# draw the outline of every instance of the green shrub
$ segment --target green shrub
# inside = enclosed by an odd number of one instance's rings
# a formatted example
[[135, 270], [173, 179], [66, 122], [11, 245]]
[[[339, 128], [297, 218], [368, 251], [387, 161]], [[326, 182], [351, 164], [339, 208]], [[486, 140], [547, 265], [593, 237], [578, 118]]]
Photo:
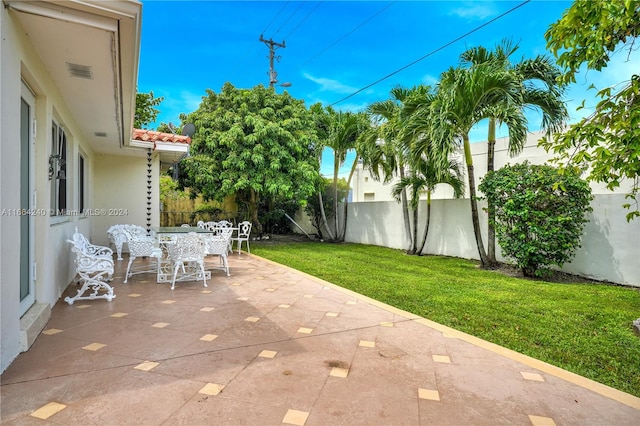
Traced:
[[486, 175], [479, 187], [489, 202], [496, 206], [495, 225], [497, 239], [505, 256], [514, 259], [517, 266], [522, 269], [525, 276], [543, 276], [549, 273], [549, 266], [556, 265], [560, 267], [571, 259], [580, 245], [580, 240], [586, 219], [586, 213], [590, 211], [591, 192], [588, 185], [575, 170], [566, 170], [561, 175], [556, 168], [545, 165], [533, 165], [525, 163], [513, 165], [508, 165]]

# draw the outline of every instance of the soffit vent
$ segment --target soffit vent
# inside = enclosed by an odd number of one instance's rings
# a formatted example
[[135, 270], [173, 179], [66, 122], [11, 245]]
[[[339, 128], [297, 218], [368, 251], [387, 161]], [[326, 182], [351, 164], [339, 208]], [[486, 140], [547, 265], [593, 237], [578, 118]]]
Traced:
[[106, 137], [107, 135], [107, 133], [105, 132], [94, 132], [94, 136], [99, 137]]
[[69, 73], [71, 77], [75, 77], [80, 78], [93, 80], [92, 66], [90, 66], [75, 64], [67, 62], [66, 64]]

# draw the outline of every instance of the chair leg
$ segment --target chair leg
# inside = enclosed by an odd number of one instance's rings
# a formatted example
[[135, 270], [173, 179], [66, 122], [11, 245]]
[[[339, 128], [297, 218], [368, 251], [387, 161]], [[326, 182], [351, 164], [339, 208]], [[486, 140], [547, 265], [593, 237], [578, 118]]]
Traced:
[[130, 276], [130, 271], [133, 261], [137, 258], [135, 257], [130, 257], [128, 264], [127, 270], [125, 276], [125, 278], [123, 282], [125, 284], [127, 283], [128, 279]]
[[174, 272], [172, 282], [171, 290], [174, 290], [175, 286], [175, 282], [178, 270], [181, 264], [184, 269], [184, 263], [183, 265], [181, 261], [180, 263], [176, 263], [175, 267], [174, 268]]
[[[86, 272], [79, 272], [80, 277], [78, 281], [82, 283], [82, 287], [78, 290], [76, 295], [72, 297], [65, 297], [64, 301], [71, 305], [77, 300], [84, 300], [105, 299], [108, 301], [112, 301], [116, 296], [112, 287], [104, 281], [105, 275], [108, 274], [104, 271], [93, 275]], [[83, 294], [88, 291], [92, 292], [86, 296]], [[100, 290], [106, 290], [106, 293], [100, 293]]]
[[226, 255], [225, 256], [221, 256], [221, 258], [223, 262], [224, 269], [226, 273], [226, 274], [229, 278], [230, 275], [227, 258]]
[[204, 263], [203, 261], [199, 261], [198, 263], [200, 267], [203, 278], [203, 283], [204, 287], [208, 287], [207, 283], [206, 282], [206, 276], [204, 267]]

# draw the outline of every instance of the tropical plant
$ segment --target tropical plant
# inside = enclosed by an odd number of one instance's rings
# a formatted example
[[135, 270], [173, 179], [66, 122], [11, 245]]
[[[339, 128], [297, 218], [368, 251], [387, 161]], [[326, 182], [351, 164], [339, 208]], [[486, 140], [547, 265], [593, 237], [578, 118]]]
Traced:
[[273, 89], [260, 85], [250, 89], [238, 89], [226, 82], [219, 95], [209, 89], [197, 111], [180, 118], [186, 122], [194, 123], [196, 130], [190, 149], [190, 156], [181, 162], [180, 183], [207, 199], [221, 200], [230, 195], [236, 195], [236, 201], [247, 206], [249, 216], [258, 233], [262, 234], [262, 226], [258, 216], [258, 210], [262, 198], [279, 201], [296, 200], [300, 205], [314, 192], [319, 176], [317, 158], [318, 144], [310, 115], [303, 101], [292, 98], [288, 93], [276, 94]]
[[508, 258], [512, 258], [525, 276], [543, 276], [547, 274], [551, 265], [561, 267], [572, 258], [579, 245], [584, 226], [588, 221], [585, 214], [590, 211], [591, 191], [587, 182], [581, 179], [577, 170], [569, 169], [561, 174], [557, 169], [547, 165], [533, 165], [526, 162], [512, 166], [508, 165], [496, 171], [487, 173], [479, 188], [496, 207], [495, 225], [498, 240], [503, 252]]
[[[450, 155], [462, 144], [467, 172], [472, 221], [477, 248], [482, 267], [490, 267], [481, 234], [477, 201], [474, 167], [469, 138], [472, 127], [482, 120], [493, 117], [508, 126], [510, 139], [521, 139], [526, 133], [525, 121], [522, 117], [522, 111], [512, 106], [522, 104], [522, 80], [516, 75], [494, 61], [486, 61], [470, 67], [451, 68], [443, 73], [435, 97], [422, 105], [418, 105], [411, 116], [409, 127], [413, 133], [422, 135], [414, 144], [416, 152], [424, 152], [428, 149], [434, 156], [433, 161], [439, 162], [441, 167], [447, 167]], [[499, 109], [494, 108], [501, 105], [506, 107]]]
[[[334, 206], [333, 197], [333, 179], [322, 178], [318, 190], [318, 194], [314, 194], [308, 198], [304, 210], [308, 216], [312, 226], [316, 229], [318, 236], [322, 239], [327, 238], [333, 240], [333, 235], [325, 234], [323, 231], [327, 229], [325, 226], [326, 212], [330, 215], [334, 214], [333, 210]], [[338, 196], [341, 201], [346, 200], [349, 191], [349, 187], [345, 178], [338, 179]], [[326, 196], [321, 196], [323, 192]], [[324, 205], [320, 206], [321, 201]]]
[[338, 176], [340, 168], [345, 164], [347, 153], [354, 150], [356, 154], [347, 183], [349, 184], [356, 164], [358, 160], [357, 145], [358, 139], [364, 128], [364, 115], [350, 112], [334, 111], [330, 108], [328, 111], [331, 117], [329, 134], [327, 138], [324, 142], [326, 147], [331, 148], [334, 154], [333, 167], [333, 182], [334, 224], [335, 237], [336, 241], [343, 241], [346, 230], [347, 216], [346, 217], [347, 205], [347, 200], [345, 200], [342, 228], [339, 223], [338, 206], [339, 199], [338, 194]]
[[[626, 181], [630, 183], [625, 197], [631, 201], [622, 205], [628, 210], [627, 221], [640, 217], [640, 202], [638, 198], [640, 186], [640, 77], [636, 70], [619, 90], [608, 87], [600, 90], [597, 95], [600, 99], [593, 114], [572, 125], [565, 133], [557, 134], [552, 138], [544, 138], [540, 144], [548, 151], [553, 151], [557, 156], [554, 160], [562, 168], [577, 165], [590, 167], [587, 180], [605, 183], [611, 191]], [[561, 79], [566, 82], [575, 82], [575, 76], [585, 63], [588, 70], [603, 70], [615, 53], [627, 55], [627, 60], [638, 64], [636, 39], [640, 34], [640, 1], [634, 0], [604, 2], [600, 1], [576, 0], [557, 22], [551, 25], [545, 34], [547, 46], [557, 58], [558, 64], [566, 70]]]
[[[367, 166], [373, 177], [387, 183], [397, 176], [401, 181], [407, 178], [406, 173], [410, 168], [408, 164], [413, 141], [422, 136], [418, 134], [406, 131], [408, 119], [418, 102], [422, 104], [427, 103], [432, 97], [429, 86], [419, 85], [409, 89], [398, 86], [391, 90], [389, 99], [372, 103], [367, 109], [372, 126], [363, 139], [363, 145], [367, 147]], [[417, 224], [414, 219], [413, 230], [409, 204], [406, 190], [399, 190], [396, 199], [401, 203], [408, 245], [407, 252], [414, 252], [417, 244], [415, 237]]]
[[[330, 107], [324, 108], [319, 102], [311, 106], [310, 111], [317, 137], [319, 141], [317, 155], [318, 167], [322, 167], [322, 156], [328, 139], [331, 132], [331, 114], [335, 111]], [[329, 194], [332, 190], [325, 185], [325, 180], [321, 175], [317, 183], [317, 201], [312, 204], [318, 207], [321, 221], [319, 223], [318, 231], [321, 236], [323, 229], [326, 233], [328, 240], [333, 241], [335, 238], [328, 221], [326, 211], [332, 209], [333, 202], [330, 203], [328, 208], [324, 199], [327, 198], [324, 194]]]
[[[518, 46], [508, 40], [504, 40], [491, 51], [481, 46], [472, 48], [462, 53], [461, 58], [462, 64], [471, 66], [492, 61], [505, 70], [511, 72], [521, 80], [521, 104], [504, 104], [493, 105], [488, 108], [489, 112], [487, 146], [487, 172], [494, 171], [494, 166], [496, 135], [496, 127], [504, 122], [500, 117], [508, 117], [505, 123], [513, 127], [514, 132], [508, 140], [508, 151], [511, 156], [518, 155], [522, 150], [526, 141], [526, 134], [520, 133], [527, 128], [526, 116], [520, 112], [528, 108], [540, 110], [542, 114], [542, 121], [541, 125], [547, 135], [561, 130], [567, 120], [568, 116], [565, 104], [562, 99], [564, 88], [557, 80], [561, 73], [559, 69], [547, 56], [539, 55], [532, 59], [522, 59], [513, 65], [510, 61], [510, 57], [518, 50]], [[489, 265], [496, 265], [495, 248], [495, 230], [492, 225], [494, 216], [494, 206], [489, 202], [488, 209], [487, 258]], [[516, 122], [524, 119], [523, 123]]]

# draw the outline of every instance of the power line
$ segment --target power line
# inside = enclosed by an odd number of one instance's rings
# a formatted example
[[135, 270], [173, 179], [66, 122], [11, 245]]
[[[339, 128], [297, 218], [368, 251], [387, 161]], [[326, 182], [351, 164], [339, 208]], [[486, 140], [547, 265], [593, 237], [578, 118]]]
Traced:
[[279, 10], [269, 23], [267, 25], [263, 31], [262, 32], [263, 35], [271, 25], [277, 18], [282, 12], [286, 7], [288, 5], [289, 1], [287, 1]]
[[277, 34], [289, 21], [293, 16], [297, 13], [304, 3], [302, 1], [298, 6], [289, 16], [280, 27], [276, 30], [275, 34]]
[[436, 53], [444, 49], [488, 25], [503, 17], [530, 2], [532, 0], [526, 0], [505, 12], [460, 36], [423, 56], [383, 77], [347, 96], [329, 105], [329, 106], [333, 106], [344, 101], [369, 88], [408, 68]]
[[357, 30], [390, 7], [398, 1], [393, 1], [376, 13], [364, 21], [347, 33], [330, 45], [312, 57], [300, 66], [304, 66], [331, 48], [343, 40]]
[[322, 1], [318, 1], [318, 2], [312, 10], [308, 12], [306, 16], [292, 29], [284, 38], [285, 40], [289, 38], [289, 36], [291, 36], [309, 17], [322, 3]]

